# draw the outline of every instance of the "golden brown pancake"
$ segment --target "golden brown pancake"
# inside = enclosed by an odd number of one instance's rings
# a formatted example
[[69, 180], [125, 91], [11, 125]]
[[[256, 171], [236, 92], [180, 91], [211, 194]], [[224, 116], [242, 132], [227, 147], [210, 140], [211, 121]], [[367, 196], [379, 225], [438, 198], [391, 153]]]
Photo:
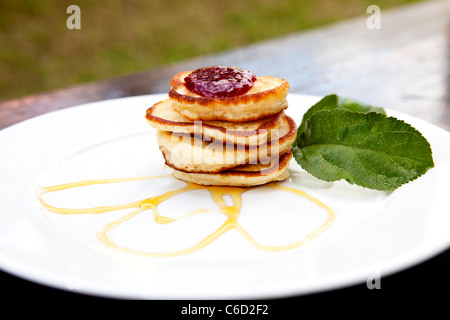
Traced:
[[226, 142], [243, 145], [255, 145], [264, 143], [270, 139], [271, 129], [278, 128], [282, 123], [284, 115], [283, 111], [277, 114], [260, 119], [248, 122], [236, 123], [224, 121], [193, 121], [183, 116], [174, 108], [170, 99], [166, 99], [157, 103], [147, 110], [146, 115], [146, 119], [151, 126], [159, 130], [174, 132], [200, 135], [207, 138], [224, 143]]
[[249, 187], [283, 180], [288, 177], [288, 169], [290, 160], [292, 156], [292, 150], [290, 149], [283, 153], [275, 163], [265, 165], [257, 164], [248, 165], [217, 173], [188, 173], [174, 169], [173, 174], [174, 177], [180, 180], [207, 186], [226, 186]]
[[280, 138], [274, 139], [261, 145], [249, 147], [231, 144], [232, 143], [225, 144], [215, 141], [206, 141], [187, 134], [181, 134], [158, 130], [156, 134], [158, 143], [161, 151], [165, 159], [166, 164], [175, 169], [186, 172], [207, 173], [212, 173], [224, 171], [239, 166], [247, 164], [266, 163], [276, 161], [280, 155], [290, 148], [296, 137], [296, 124], [292, 118], [285, 116], [283, 119], [283, 123], [279, 129], [273, 129]]
[[257, 78], [252, 87], [247, 93], [233, 97], [223, 98], [211, 98], [203, 97], [187, 89], [184, 83], [184, 78], [193, 71], [187, 71], [176, 74], [171, 81], [171, 89], [168, 94], [173, 103], [173, 107], [185, 117], [193, 121], [200, 120], [208, 121], [215, 120], [234, 122], [246, 122], [277, 114], [286, 109], [288, 105], [286, 97], [289, 89], [289, 84], [286, 80], [274, 77], [264, 76]]

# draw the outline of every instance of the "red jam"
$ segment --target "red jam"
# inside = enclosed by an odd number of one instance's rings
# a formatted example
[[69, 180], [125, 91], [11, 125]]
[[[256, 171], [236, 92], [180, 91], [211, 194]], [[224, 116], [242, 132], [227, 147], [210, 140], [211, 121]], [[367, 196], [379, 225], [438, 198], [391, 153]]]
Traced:
[[204, 97], [213, 98], [224, 98], [233, 97], [244, 94], [250, 90], [256, 80], [256, 76], [249, 71], [235, 67], [221, 66], [214, 66], [198, 69], [192, 72], [184, 79], [186, 87], [191, 91]]

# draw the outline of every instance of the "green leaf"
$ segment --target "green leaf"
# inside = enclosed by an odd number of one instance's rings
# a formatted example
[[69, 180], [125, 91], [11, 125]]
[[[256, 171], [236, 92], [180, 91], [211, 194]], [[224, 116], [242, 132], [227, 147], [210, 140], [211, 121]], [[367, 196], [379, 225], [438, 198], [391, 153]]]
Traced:
[[405, 122], [392, 117], [388, 117], [383, 113], [371, 112], [367, 113], [355, 112], [342, 108], [336, 108], [332, 110], [323, 110], [315, 112], [310, 118], [306, 119], [303, 132], [298, 133], [297, 144], [293, 146], [294, 158], [305, 170], [320, 179], [328, 181], [346, 180], [350, 183], [377, 190], [393, 190], [404, 184], [417, 178], [434, 166], [430, 145], [421, 133]]
[[340, 97], [335, 94], [331, 94], [326, 96], [314, 105], [308, 109], [304, 115], [301, 123], [299, 127], [297, 132], [297, 136], [303, 133], [306, 122], [309, 119], [317, 112], [325, 110], [344, 109], [356, 112], [360, 112], [364, 113], [371, 112], [376, 112], [385, 114], [384, 109], [380, 107], [376, 107], [369, 105], [363, 103], [353, 99]]

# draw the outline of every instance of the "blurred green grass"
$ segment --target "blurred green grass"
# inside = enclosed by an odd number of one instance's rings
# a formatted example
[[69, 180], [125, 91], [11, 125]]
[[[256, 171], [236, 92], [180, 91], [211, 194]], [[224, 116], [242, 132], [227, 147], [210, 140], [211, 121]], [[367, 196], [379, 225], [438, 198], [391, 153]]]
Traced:
[[[63, 0], [0, 0], [0, 101], [48, 90], [56, 89], [79, 83], [106, 79], [149, 69], [205, 54], [217, 52], [334, 22], [342, 19], [365, 14], [368, 5], [377, 4], [382, 9], [420, 0], [340, 0], [225, 0], [221, 1], [205, 0], [122, 0], [118, 1], [96, 0], [67, 1]], [[66, 8], [72, 4], [78, 5], [81, 10], [81, 30], [67, 30], [66, 25], [67, 15]]]

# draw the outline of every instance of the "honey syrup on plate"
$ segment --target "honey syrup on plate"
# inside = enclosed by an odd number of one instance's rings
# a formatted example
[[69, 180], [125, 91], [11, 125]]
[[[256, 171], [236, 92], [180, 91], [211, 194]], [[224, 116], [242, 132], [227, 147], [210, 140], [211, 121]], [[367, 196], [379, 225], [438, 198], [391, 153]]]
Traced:
[[[308, 200], [323, 210], [327, 213], [327, 219], [319, 228], [300, 240], [282, 246], [270, 246], [262, 245], [253, 239], [249, 233], [238, 223], [242, 205], [242, 194], [257, 187], [244, 188], [240, 187], [207, 187], [189, 183], [182, 187], [140, 200], [124, 204], [89, 208], [64, 208], [52, 206], [45, 199], [45, 194], [86, 186], [162, 178], [167, 176], [148, 176], [131, 178], [87, 180], [39, 188], [38, 198], [42, 206], [48, 211], [58, 214], [65, 215], [88, 214], [99, 214], [126, 209], [134, 209], [123, 217], [105, 225], [102, 230], [97, 233], [97, 238], [108, 247], [143, 255], [159, 257], [177, 256], [192, 253], [205, 247], [230, 230], [235, 229], [242, 235], [244, 239], [260, 250], [271, 251], [279, 251], [292, 249], [300, 246], [324, 232], [333, 222], [335, 218], [335, 213], [331, 208], [316, 198], [300, 190], [272, 183], [265, 186], [290, 193]], [[216, 230], [191, 247], [169, 252], [144, 252], [116, 245], [111, 235], [112, 230], [146, 210], [151, 210], [155, 223], [162, 224], [175, 223], [179, 220], [200, 213], [215, 211], [225, 215], [226, 219]], [[158, 206], [168, 200], [177, 195], [195, 190], [204, 190], [208, 191], [218, 210], [202, 209], [197, 209], [176, 218], [172, 218], [161, 215], [158, 211]], [[224, 199], [225, 195], [232, 199], [232, 204], [228, 205]]]

